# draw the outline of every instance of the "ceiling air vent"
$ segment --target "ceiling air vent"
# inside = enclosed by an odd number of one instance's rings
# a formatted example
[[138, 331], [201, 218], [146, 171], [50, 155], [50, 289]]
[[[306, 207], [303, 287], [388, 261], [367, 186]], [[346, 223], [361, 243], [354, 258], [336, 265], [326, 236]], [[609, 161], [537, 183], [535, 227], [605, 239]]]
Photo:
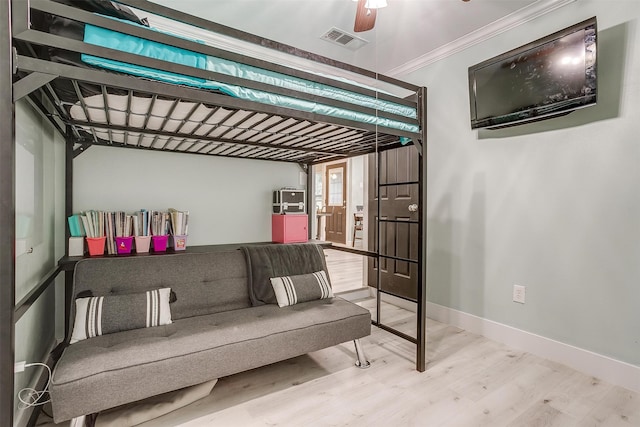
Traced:
[[368, 43], [368, 41], [357, 36], [353, 34], [348, 33], [335, 27], [333, 27], [325, 32], [320, 38], [327, 41], [347, 48], [354, 51], [362, 47]]

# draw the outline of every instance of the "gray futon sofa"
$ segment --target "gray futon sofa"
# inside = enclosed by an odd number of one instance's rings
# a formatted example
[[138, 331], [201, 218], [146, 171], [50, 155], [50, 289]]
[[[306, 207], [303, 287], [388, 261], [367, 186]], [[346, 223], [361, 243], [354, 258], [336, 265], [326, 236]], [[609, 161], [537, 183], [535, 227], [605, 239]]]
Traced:
[[[84, 259], [75, 266], [73, 297], [85, 300], [103, 301], [104, 306], [88, 304], [85, 308], [87, 320], [102, 315], [102, 335], [93, 331], [81, 316], [76, 319], [76, 304], [72, 305], [70, 322], [74, 336], [81, 332], [91, 336], [68, 345], [55, 366], [50, 391], [55, 422], [69, 420], [76, 425], [83, 423], [85, 416], [110, 408], [265, 365], [352, 340], [356, 343], [357, 366], [368, 366], [358, 340], [371, 333], [370, 311], [336, 296], [279, 307], [268, 277], [306, 277], [318, 268], [327, 273], [322, 248], [314, 244], [250, 246], [236, 250], [194, 253]], [[143, 295], [153, 303], [158, 288], [171, 288], [170, 324], [148, 327], [136, 323], [136, 299]], [[147, 309], [147, 326], [167, 314]], [[117, 301], [121, 311], [114, 314], [108, 310]], [[121, 322], [132, 321], [133, 330]]]

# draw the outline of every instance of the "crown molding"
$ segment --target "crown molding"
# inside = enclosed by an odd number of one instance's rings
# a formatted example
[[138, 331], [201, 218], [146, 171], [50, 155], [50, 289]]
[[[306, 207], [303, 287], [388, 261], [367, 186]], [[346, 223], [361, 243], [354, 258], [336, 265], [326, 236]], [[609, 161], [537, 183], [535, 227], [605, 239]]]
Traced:
[[385, 74], [391, 77], [396, 77], [416, 71], [427, 66], [479, 43], [483, 42], [497, 35], [526, 23], [576, 1], [577, 0], [539, 0], [530, 5], [506, 16], [427, 53], [408, 62], [402, 65], [385, 72]]

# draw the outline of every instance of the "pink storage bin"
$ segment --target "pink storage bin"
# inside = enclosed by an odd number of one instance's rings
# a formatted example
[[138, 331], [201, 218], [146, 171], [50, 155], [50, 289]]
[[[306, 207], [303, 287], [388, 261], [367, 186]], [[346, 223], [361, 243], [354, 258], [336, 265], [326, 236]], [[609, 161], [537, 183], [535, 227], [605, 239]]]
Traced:
[[305, 214], [272, 214], [272, 242], [285, 243], [304, 242], [308, 241], [308, 216]]

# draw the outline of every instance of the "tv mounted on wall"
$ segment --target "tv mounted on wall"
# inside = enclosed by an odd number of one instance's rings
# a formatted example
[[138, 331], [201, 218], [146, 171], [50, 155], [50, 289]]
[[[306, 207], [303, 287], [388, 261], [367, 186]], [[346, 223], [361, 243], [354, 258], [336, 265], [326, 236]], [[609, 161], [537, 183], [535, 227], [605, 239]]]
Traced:
[[597, 96], [596, 50], [597, 28], [596, 17], [587, 20], [473, 66], [469, 68], [469, 86], [472, 129], [481, 128], [500, 128], [567, 114], [572, 111], [595, 104]]

